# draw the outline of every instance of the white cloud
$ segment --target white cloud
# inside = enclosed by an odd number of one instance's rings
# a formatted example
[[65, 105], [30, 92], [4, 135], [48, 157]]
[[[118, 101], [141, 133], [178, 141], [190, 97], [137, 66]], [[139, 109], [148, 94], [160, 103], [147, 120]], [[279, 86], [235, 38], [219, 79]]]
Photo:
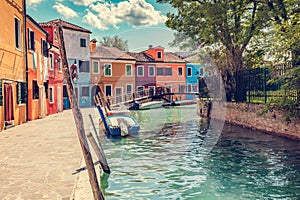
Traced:
[[118, 28], [118, 24], [123, 23], [127, 23], [135, 27], [156, 25], [160, 23], [164, 23], [167, 19], [166, 16], [161, 15], [159, 11], [156, 11], [152, 5], [144, 0], [131, 0], [127, 1], [124, 1], [117, 4], [99, 3], [90, 5], [90, 9], [93, 11], [88, 11], [87, 15], [83, 18], [85, 23], [87, 23], [94, 27], [95, 27], [101, 30], [106, 29], [111, 26]]
[[39, 4], [44, 0], [26, 0], [26, 4], [27, 6], [31, 6]]
[[63, 5], [64, 4], [59, 3], [56, 3], [53, 7], [58, 13], [68, 19], [69, 18], [77, 17], [78, 15], [75, 11], [68, 7]]
[[[96, 2], [99, 2], [99, 0], [72, 0], [72, 2], [76, 5], [80, 5], [87, 6], [91, 5]], [[105, 0], [100, 0], [100, 2], [105, 2]]]

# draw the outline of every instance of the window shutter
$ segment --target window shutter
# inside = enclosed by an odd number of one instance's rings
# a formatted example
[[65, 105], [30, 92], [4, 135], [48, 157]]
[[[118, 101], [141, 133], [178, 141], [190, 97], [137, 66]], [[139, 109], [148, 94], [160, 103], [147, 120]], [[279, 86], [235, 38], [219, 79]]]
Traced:
[[31, 44], [31, 49], [34, 50], [35, 50], [35, 35], [33, 31], [30, 32]]
[[21, 99], [22, 103], [26, 103], [27, 101], [27, 84], [24, 82], [22, 82], [21, 85], [21, 97], [22, 101]]
[[0, 106], [3, 106], [3, 100], [2, 87], [2, 81], [0, 78]]

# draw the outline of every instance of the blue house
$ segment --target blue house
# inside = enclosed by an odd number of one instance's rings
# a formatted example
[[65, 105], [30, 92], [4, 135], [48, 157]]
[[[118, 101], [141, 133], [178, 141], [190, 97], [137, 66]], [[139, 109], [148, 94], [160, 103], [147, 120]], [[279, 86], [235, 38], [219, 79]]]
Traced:
[[[46, 22], [50, 24], [59, 25], [63, 27], [63, 33], [66, 52], [68, 61], [68, 65], [70, 68], [70, 73], [74, 76], [73, 80], [73, 84], [76, 96], [80, 107], [86, 107], [91, 106], [91, 86], [90, 88], [91, 83], [90, 60], [90, 50], [89, 46], [90, 38], [91, 31], [71, 23], [59, 19]], [[63, 94], [63, 109], [70, 109], [70, 104], [67, 93], [66, 86], [64, 83]]]
[[[205, 69], [205, 67], [206, 66], [195, 63], [187, 63], [186, 68], [186, 91], [189, 92], [199, 92], [199, 77], [204, 77]], [[191, 94], [187, 94], [186, 97], [187, 100], [191, 100], [193, 99], [195, 95]]]

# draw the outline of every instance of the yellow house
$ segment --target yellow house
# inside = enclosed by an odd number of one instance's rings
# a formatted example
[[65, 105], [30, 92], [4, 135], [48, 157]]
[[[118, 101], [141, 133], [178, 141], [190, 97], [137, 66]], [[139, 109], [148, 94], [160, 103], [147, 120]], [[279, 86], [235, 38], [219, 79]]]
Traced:
[[25, 0], [0, 0], [0, 6], [1, 10], [0, 15], [0, 25], [1, 29], [0, 36], [0, 131], [11, 126], [18, 125], [26, 121], [26, 98], [27, 94], [26, 81], [26, 58], [24, 28], [25, 30], [25, 13], [24, 15]]

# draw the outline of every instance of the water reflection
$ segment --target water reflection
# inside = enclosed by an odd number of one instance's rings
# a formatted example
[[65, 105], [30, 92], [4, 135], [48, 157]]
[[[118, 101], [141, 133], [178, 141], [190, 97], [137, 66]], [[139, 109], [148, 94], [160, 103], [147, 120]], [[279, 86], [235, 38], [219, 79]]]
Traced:
[[142, 112], [134, 113], [142, 128], [137, 136], [124, 138], [117, 140], [105, 138], [104, 147], [112, 172], [109, 178], [105, 180], [103, 187], [107, 199], [195, 199], [297, 199], [300, 195], [300, 157], [299, 142], [260, 133], [256, 131], [252, 131], [229, 125], [225, 125], [221, 135], [216, 139], [217, 134], [211, 131], [213, 126], [220, 127], [216, 122], [209, 122], [204, 119], [195, 118], [188, 120], [182, 120], [182, 111], [165, 109], [160, 113], [168, 113], [169, 119], [163, 120], [158, 115], [154, 122], [160, 127], [147, 128], [152, 113]]

